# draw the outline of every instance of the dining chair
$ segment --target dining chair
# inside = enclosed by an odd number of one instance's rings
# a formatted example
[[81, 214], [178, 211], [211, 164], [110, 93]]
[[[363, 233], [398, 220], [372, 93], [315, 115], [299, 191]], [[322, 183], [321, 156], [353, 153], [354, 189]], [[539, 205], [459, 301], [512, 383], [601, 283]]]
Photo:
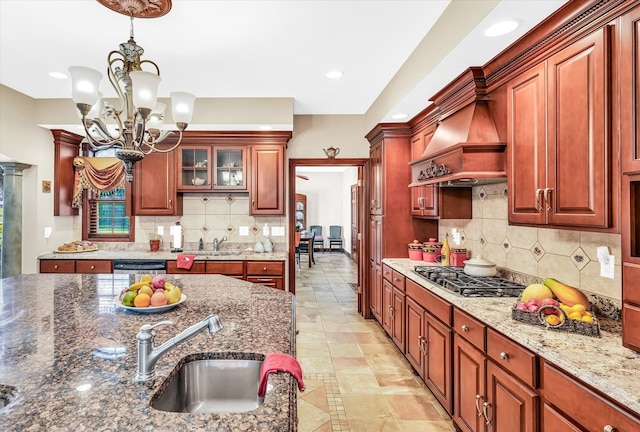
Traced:
[[342, 230], [342, 226], [330, 226], [328, 241], [329, 239], [329, 249], [331, 254], [334, 246], [338, 246], [338, 251], [342, 252], [343, 245]]
[[322, 252], [324, 252], [324, 239], [322, 233], [322, 226], [315, 225], [311, 225], [309, 229], [314, 230], [315, 228], [316, 234], [313, 241], [314, 253], [319, 247]]

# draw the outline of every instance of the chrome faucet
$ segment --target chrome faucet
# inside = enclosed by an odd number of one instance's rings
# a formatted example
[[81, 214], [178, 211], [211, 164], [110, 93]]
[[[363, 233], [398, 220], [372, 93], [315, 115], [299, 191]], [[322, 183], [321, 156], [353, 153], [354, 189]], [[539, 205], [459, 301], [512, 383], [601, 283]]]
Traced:
[[160, 357], [173, 348], [178, 345], [193, 337], [204, 330], [208, 330], [210, 334], [220, 331], [223, 327], [217, 315], [210, 315], [200, 322], [184, 330], [183, 332], [168, 340], [157, 348], [154, 345], [154, 339], [155, 335], [154, 328], [161, 325], [173, 325], [173, 321], [162, 321], [152, 325], [148, 324], [144, 324], [136, 336], [138, 348], [136, 381], [146, 381], [155, 377], [155, 366]]
[[217, 238], [214, 238], [213, 243], [213, 251], [216, 252], [217, 252], [220, 244], [223, 244], [221, 243], [228, 240], [228, 239], [225, 235], [219, 242]]

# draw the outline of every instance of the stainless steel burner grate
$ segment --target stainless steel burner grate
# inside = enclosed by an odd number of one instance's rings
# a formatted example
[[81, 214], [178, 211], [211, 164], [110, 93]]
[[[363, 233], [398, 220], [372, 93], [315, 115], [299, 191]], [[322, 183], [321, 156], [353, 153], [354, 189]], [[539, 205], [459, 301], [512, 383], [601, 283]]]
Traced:
[[414, 272], [436, 284], [451, 291], [463, 296], [474, 297], [518, 297], [525, 286], [500, 277], [486, 277], [470, 276], [464, 273], [462, 267], [436, 266], [415, 266]]

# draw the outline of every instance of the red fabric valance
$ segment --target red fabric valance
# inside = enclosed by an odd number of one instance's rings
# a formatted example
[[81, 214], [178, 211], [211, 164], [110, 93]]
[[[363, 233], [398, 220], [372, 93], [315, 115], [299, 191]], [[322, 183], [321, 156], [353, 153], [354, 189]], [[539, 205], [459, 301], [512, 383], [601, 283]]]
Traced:
[[82, 191], [86, 189], [91, 189], [95, 191], [107, 191], [124, 187], [126, 173], [124, 165], [121, 160], [113, 157], [109, 158], [102, 157], [98, 158], [92, 157], [75, 157], [73, 163], [75, 171], [75, 177], [73, 199], [72, 207], [77, 208], [81, 207], [82, 197]]

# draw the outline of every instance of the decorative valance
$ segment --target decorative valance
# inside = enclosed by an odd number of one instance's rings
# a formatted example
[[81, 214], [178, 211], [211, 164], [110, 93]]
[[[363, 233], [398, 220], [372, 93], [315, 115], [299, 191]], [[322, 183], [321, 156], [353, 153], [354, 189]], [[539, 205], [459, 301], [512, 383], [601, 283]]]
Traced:
[[76, 157], [73, 162], [75, 173], [73, 200], [72, 207], [77, 208], [81, 207], [82, 195], [82, 191], [86, 189], [90, 189], [98, 192], [103, 191], [107, 191], [124, 187], [126, 171], [124, 165], [120, 159], [113, 157]]

